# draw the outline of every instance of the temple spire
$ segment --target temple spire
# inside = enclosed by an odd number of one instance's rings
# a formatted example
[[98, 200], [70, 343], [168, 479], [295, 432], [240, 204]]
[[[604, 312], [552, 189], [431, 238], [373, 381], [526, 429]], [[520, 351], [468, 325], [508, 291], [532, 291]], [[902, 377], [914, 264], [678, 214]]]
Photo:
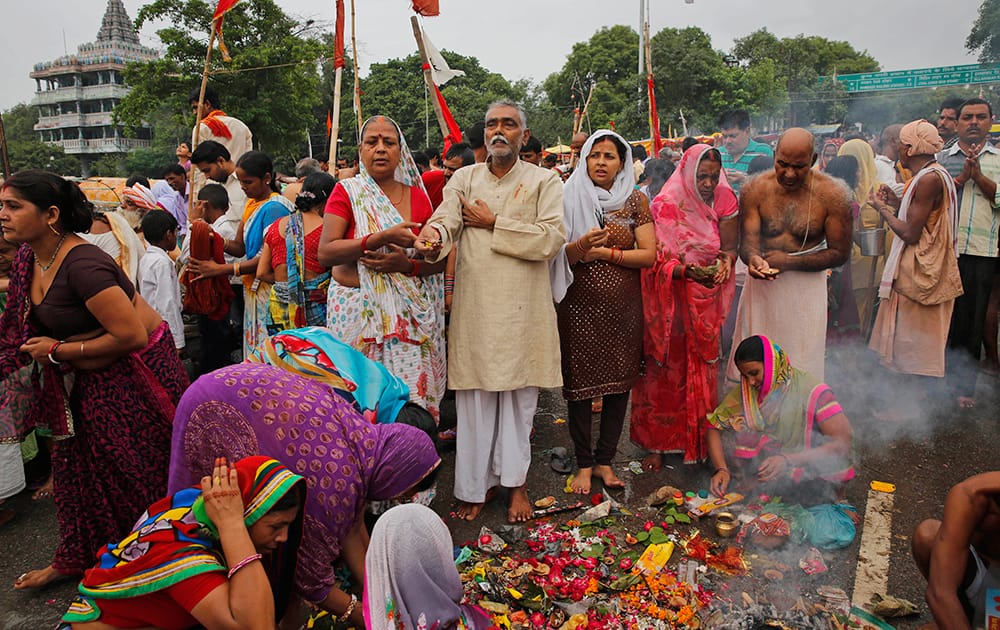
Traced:
[[139, 45], [139, 37], [122, 1], [123, 0], [108, 0], [107, 8], [102, 20], [102, 24], [97, 37], [97, 42], [119, 41]]

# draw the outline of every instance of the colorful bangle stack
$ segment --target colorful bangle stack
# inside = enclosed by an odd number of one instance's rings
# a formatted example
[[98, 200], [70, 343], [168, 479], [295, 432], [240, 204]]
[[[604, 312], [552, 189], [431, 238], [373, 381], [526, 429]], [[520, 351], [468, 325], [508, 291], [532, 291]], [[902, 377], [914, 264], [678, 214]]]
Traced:
[[50, 347], [47, 353], [47, 357], [50, 363], [54, 365], [58, 365], [62, 363], [54, 358], [54, 354], [60, 345], [64, 343], [63, 341], [55, 341]]
[[412, 277], [418, 277], [420, 270], [420, 262], [416, 259], [409, 259], [412, 265], [412, 269], [405, 275]]
[[368, 251], [367, 247], [369, 238], [370, 238], [371, 234], [367, 234], [361, 238], [360, 247], [362, 253]]
[[239, 562], [228, 571], [227, 578], [231, 580], [237, 572], [252, 562], [260, 560], [262, 556], [259, 552], [248, 556]]
[[450, 274], [446, 274], [444, 278], [444, 291], [447, 296], [454, 293], [455, 276]]
[[610, 262], [617, 265], [621, 265], [624, 258], [624, 253], [622, 249], [611, 247], [611, 258]]

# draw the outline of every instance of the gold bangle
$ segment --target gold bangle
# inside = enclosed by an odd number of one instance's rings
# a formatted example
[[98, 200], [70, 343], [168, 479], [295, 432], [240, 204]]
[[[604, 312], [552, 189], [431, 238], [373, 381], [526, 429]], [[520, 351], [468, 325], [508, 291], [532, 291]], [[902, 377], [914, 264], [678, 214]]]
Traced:
[[233, 276], [237, 276], [241, 275], [240, 271], [240, 267], [238, 262], [234, 262], [233, 265]]
[[85, 342], [81, 342], [80, 348], [80, 352], [81, 358], [84, 354], [84, 352]]

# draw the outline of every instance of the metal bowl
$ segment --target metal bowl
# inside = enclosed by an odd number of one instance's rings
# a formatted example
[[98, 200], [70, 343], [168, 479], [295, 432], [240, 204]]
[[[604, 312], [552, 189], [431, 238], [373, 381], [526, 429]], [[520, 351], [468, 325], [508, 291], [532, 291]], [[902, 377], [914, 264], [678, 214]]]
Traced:
[[727, 512], [719, 512], [715, 518], [715, 528], [717, 533], [720, 537], [727, 538], [734, 536], [740, 528], [740, 523], [734, 514]]
[[862, 256], [870, 257], [883, 255], [885, 251], [885, 239], [886, 233], [885, 228], [863, 228], [858, 231], [858, 240]]

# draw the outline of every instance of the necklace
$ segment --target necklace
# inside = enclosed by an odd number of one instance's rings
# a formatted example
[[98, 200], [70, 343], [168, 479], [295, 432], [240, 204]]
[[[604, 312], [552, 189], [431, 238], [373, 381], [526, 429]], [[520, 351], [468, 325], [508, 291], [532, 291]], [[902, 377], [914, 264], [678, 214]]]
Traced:
[[807, 210], [807, 218], [806, 229], [799, 252], [804, 251], [804, 247], [808, 239], [811, 220], [812, 195], [813, 193], [813, 182], [809, 181], [809, 192]]
[[50, 259], [47, 264], [43, 264], [39, 262], [36, 257], [36, 264], [41, 268], [43, 272], [47, 272], [51, 267], [54, 263], [60, 249], [65, 239], [69, 232], [64, 232], [57, 243], [55, 248]]
[[393, 200], [387, 193], [386, 195], [394, 206], [400, 204], [403, 199], [404, 194], [406, 189], [406, 185], [400, 184], [401, 192], [400, 190], [400, 195], [398, 200]]

